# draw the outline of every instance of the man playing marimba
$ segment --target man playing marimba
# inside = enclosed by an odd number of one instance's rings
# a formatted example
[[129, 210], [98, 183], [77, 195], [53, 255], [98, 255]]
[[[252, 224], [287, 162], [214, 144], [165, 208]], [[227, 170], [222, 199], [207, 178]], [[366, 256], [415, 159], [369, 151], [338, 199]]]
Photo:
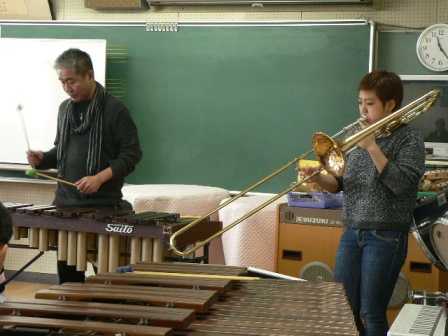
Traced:
[[[56, 59], [54, 67], [64, 90], [71, 97], [60, 104], [58, 115], [55, 146], [47, 152], [37, 151], [27, 151], [28, 161], [32, 167], [40, 169], [58, 168], [58, 179], [75, 183], [76, 187], [67, 183], [58, 182], [54, 202], [56, 206], [71, 207], [92, 207], [100, 209], [132, 209], [130, 202], [123, 201], [121, 192], [126, 176], [134, 171], [136, 164], [141, 160], [142, 154], [137, 129], [128, 109], [124, 103], [106, 91], [104, 87], [95, 80], [93, 65], [89, 55], [78, 49], [68, 49]], [[85, 282], [85, 272], [76, 271], [76, 266], [68, 266], [66, 261], [58, 261], [59, 282]]]

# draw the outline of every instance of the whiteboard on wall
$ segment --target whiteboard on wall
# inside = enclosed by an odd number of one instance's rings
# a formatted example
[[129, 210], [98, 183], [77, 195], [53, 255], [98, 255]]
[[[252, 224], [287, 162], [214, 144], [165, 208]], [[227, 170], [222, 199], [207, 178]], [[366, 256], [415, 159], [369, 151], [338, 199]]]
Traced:
[[53, 66], [56, 59], [62, 52], [70, 48], [78, 48], [86, 52], [91, 56], [94, 68], [96, 80], [105, 86], [106, 60], [106, 40], [48, 39], [0, 38], [0, 136], [1, 140], [0, 163], [6, 163], [27, 164], [26, 153], [29, 144], [31, 150], [48, 150], [53, 147], [56, 131], [57, 114], [60, 103], [68, 98], [58, 79], [57, 73]]

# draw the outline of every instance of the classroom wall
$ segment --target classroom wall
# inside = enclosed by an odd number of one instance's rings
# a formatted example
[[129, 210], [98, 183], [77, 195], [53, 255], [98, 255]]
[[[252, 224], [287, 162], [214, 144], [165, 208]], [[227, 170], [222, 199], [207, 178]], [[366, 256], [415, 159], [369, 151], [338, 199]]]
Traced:
[[448, 2], [444, 0], [379, 0], [379, 9], [370, 8], [366, 9], [355, 6], [276, 6], [274, 11], [272, 6], [268, 9], [261, 9], [253, 10], [247, 7], [212, 7], [208, 6], [200, 7], [172, 7], [161, 9], [155, 9], [139, 11], [131, 10], [98, 10], [85, 8], [83, 0], [52, 0], [55, 20], [70, 21], [78, 20], [123, 21], [168, 22], [185, 21], [252, 21], [285, 20], [324, 20], [369, 19], [377, 21], [379, 30], [415, 29], [419, 30], [434, 23], [448, 22]]

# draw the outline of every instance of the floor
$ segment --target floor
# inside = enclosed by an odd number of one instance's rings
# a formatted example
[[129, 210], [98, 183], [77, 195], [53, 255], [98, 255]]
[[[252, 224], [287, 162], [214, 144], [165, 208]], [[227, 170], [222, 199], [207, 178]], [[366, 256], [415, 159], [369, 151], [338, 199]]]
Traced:
[[[34, 298], [37, 291], [44, 289], [57, 284], [57, 276], [55, 275], [42, 274], [38, 273], [26, 272], [16, 276], [16, 277], [8, 282], [6, 286], [6, 296], [12, 298]], [[7, 281], [14, 276], [14, 272], [6, 271], [5, 273]]]
[[43, 289], [45, 289], [53, 285], [45, 284], [38, 284], [12, 280], [6, 287], [6, 297], [13, 298], [34, 298], [37, 291]]

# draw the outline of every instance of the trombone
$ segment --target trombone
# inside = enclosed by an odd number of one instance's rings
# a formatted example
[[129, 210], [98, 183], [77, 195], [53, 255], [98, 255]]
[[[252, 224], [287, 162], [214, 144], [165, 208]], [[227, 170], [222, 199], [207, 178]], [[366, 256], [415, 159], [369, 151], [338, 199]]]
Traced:
[[[356, 148], [357, 143], [374, 132], [377, 138], [387, 137], [402, 124], [405, 124], [427, 111], [433, 105], [440, 95], [440, 90], [436, 89], [431, 91], [402, 108], [389, 115], [377, 122], [348, 137], [336, 140], [341, 135], [354, 129], [359, 125], [358, 120], [347, 126], [331, 137], [323, 133], [319, 132], [315, 133], [312, 140], [312, 149], [296, 158], [233, 197], [229, 199], [218, 207], [205, 215], [195, 220], [173, 234], [170, 238], [170, 246], [174, 253], [184, 257], [189, 255], [213, 240], [219, 237], [232, 228], [273, 202], [294, 189], [298, 186], [306, 182], [325, 169], [329, 173], [335, 176], [340, 176], [344, 171], [344, 156]], [[236, 200], [298, 162], [308, 156], [308, 155], [314, 152], [322, 167], [318, 170], [302, 179], [296, 183], [292, 183], [290, 187], [281, 192], [219, 231], [202, 241], [197, 243], [193, 246], [182, 251], [179, 250], [176, 245], [176, 238], [213, 214], [217, 212]]]

